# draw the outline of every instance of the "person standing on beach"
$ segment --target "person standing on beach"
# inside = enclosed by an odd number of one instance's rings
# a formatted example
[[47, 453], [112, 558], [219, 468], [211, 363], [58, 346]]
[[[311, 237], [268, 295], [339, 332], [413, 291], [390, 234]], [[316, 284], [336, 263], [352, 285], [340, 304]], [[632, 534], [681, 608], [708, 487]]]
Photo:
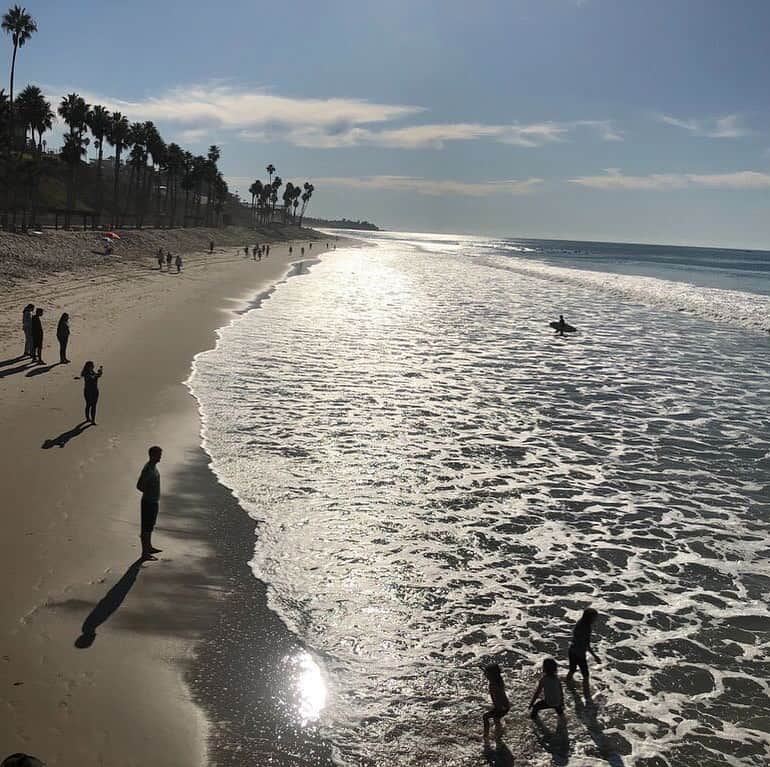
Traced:
[[32, 358], [40, 364], [44, 364], [42, 357], [42, 350], [44, 338], [44, 333], [42, 323], [43, 308], [37, 308], [35, 314], [31, 319]]
[[142, 494], [140, 509], [141, 509], [141, 528], [140, 537], [142, 549], [142, 558], [155, 560], [154, 554], [162, 550], [152, 547], [151, 538], [157, 519], [159, 507], [160, 487], [160, 476], [157, 466], [162, 456], [162, 449], [158, 446], [153, 446], [148, 449], [149, 459], [143, 468], [138, 479], [136, 487]]
[[103, 369], [101, 365], [96, 372], [93, 361], [87, 361], [84, 366], [81, 372], [81, 377], [84, 382], [85, 416], [85, 421], [90, 423], [96, 425], [95, 419], [96, 411], [99, 395], [98, 381], [103, 373]]
[[166, 256], [167, 271], [170, 272], [171, 265], [172, 261], [172, 255], [170, 251], [167, 251]]
[[177, 274], [180, 273], [182, 265], [182, 258], [180, 254], [177, 254], [176, 258], [175, 259], [175, 263], [177, 271]]
[[592, 628], [598, 618], [598, 612], [593, 608], [588, 607], [584, 610], [581, 617], [576, 624], [573, 631], [573, 637], [568, 650], [569, 664], [569, 670], [565, 681], [570, 682], [577, 668], [581, 671], [584, 695], [586, 699], [590, 699], [589, 678], [589, 673], [587, 661], [587, 653], [591, 654], [595, 661], [600, 662], [591, 646], [591, 634]]
[[268, 243], [265, 247], [265, 257], [269, 256], [270, 249], [270, 245]]
[[159, 266], [159, 271], [162, 271], [163, 267], [164, 259], [162, 248], [158, 249], [157, 259]]
[[252, 249], [252, 256], [253, 260], [257, 261], [257, 255], [258, 245], [254, 245]]
[[301, 249], [301, 255], [304, 256], [305, 250], [304, 246], [302, 246]]
[[510, 706], [500, 668], [499, 664], [492, 664], [484, 667], [483, 672], [489, 684], [489, 692], [492, 702], [493, 708], [486, 712], [483, 716], [484, 737], [489, 735], [490, 720], [494, 719], [496, 727], [500, 726], [501, 719], [509, 712]]
[[290, 256], [292, 255], [293, 251], [293, 246], [290, 245], [288, 251]]
[[34, 310], [34, 305], [30, 303], [23, 309], [22, 326], [25, 339], [24, 356], [28, 356], [33, 357], [32, 326], [32, 313]]
[[56, 333], [60, 348], [60, 363], [63, 364], [70, 363], [66, 355], [68, 342], [70, 334], [69, 321], [69, 316], [66, 312], [62, 314], [58, 323]]
[[211, 240], [209, 246], [209, 253], [213, 254], [214, 248], [214, 242], [215, 241]]

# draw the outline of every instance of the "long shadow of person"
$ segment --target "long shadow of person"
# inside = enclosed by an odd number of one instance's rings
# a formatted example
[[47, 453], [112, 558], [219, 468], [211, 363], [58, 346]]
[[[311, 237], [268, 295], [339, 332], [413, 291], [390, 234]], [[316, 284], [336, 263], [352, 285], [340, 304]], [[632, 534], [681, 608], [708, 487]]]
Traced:
[[62, 363], [52, 363], [41, 367], [37, 367], [33, 369], [26, 373], [26, 377], [32, 377], [44, 374], [48, 372], [55, 367]]
[[92, 425], [87, 421], [82, 421], [71, 429], [61, 434], [56, 437], [45, 440], [41, 447], [43, 449], [49, 449], [53, 447], [58, 447], [62, 448], [73, 438], [79, 435]]
[[[29, 368], [32, 363], [31, 359], [30, 361], [14, 367], [3, 369], [5, 370], [0, 371], [0, 379], [19, 373], [23, 372]], [[7, 361], [8, 364], [11, 364], [11, 361]]]
[[91, 647], [96, 637], [96, 629], [108, 620], [119, 608], [137, 579], [142, 564], [145, 560], [141, 557], [131, 564], [120, 579], [105, 595], [87, 616], [81, 627], [81, 634], [75, 641], [74, 646], [80, 649], [86, 649]]
[[596, 745], [602, 758], [612, 767], [624, 767], [625, 763], [621, 755], [616, 750], [605, 734], [597, 717], [598, 709], [590, 697], [584, 703], [573, 682], [569, 681], [565, 684], [573, 698], [576, 716], [584, 725], [589, 735]]
[[5, 367], [5, 366], [13, 364], [29, 359], [26, 355], [20, 355], [13, 358], [9, 358], [4, 360], [0, 360], [0, 367]]
[[536, 731], [535, 735], [541, 747], [552, 756], [552, 764], [561, 767], [569, 763], [570, 751], [570, 744], [566, 718], [560, 716], [556, 729], [552, 730], [544, 724], [541, 718], [537, 717], [533, 721]]
[[514, 761], [512, 753], [505, 743], [498, 737], [496, 736], [494, 749], [486, 740], [483, 752], [486, 762], [493, 767], [514, 767]]

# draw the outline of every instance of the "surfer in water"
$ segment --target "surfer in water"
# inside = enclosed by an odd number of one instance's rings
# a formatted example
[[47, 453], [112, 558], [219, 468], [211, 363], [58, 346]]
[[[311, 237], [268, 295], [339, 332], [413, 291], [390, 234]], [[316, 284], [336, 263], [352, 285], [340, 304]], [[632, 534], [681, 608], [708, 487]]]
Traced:
[[558, 323], [557, 324], [557, 334], [564, 337], [565, 332], [566, 322], [564, 319], [563, 315], [560, 314]]

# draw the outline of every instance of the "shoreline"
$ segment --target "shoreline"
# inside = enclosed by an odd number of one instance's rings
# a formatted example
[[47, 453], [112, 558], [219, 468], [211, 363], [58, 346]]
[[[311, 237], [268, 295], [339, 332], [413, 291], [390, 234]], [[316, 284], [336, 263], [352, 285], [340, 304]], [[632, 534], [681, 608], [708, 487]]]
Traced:
[[[222, 723], [218, 692], [240, 668], [222, 660], [224, 618], [237, 596], [261, 630], [247, 642], [250, 659], [262, 652], [261, 706], [245, 700], [266, 752], [276, 743], [320, 756], [326, 750], [314, 734], [296, 733], [275, 708], [275, 686], [282, 678], [280, 659], [300, 646], [265, 604], [264, 588], [249, 571], [256, 525], [214, 474], [202, 445], [202, 425], [197, 401], [187, 387], [195, 355], [213, 347], [217, 329], [249, 309], [254, 297], [287, 277], [294, 262], [311, 258], [288, 257], [288, 243], [272, 246], [270, 257], [256, 263], [242, 256], [186, 254], [182, 275], [162, 275], [150, 267], [119, 280], [85, 279], [82, 274], [57, 275], [57, 286], [29, 286], [29, 301], [56, 309], [46, 312], [47, 354], [52, 358], [51, 335], [57, 311], [68, 310], [74, 321], [70, 350], [73, 365], [24, 366], [17, 358], [20, 332], [3, 338], [0, 369], [0, 426], [10, 435], [0, 467], [0, 486], [10, 502], [4, 520], [1, 570], [12, 587], [2, 607], [3, 626], [0, 671], [4, 715], [0, 720], [0, 743], [4, 752], [24, 751], [38, 756], [50, 765], [137, 765], [160, 759], [164, 765], [206, 764], [214, 712]], [[164, 446], [162, 506], [155, 541], [164, 550], [157, 562], [138, 562], [138, 494], [133, 487], [149, 443]], [[105, 365], [96, 427], [76, 430], [82, 407], [81, 383], [72, 381], [86, 357]], [[3, 301], [4, 326], [13, 328], [18, 300], [15, 294]], [[233, 653], [243, 636], [229, 629]], [[56, 306], [56, 294], [66, 296], [67, 306]], [[221, 725], [211, 748], [224, 741]], [[53, 438], [63, 445], [41, 450]]]

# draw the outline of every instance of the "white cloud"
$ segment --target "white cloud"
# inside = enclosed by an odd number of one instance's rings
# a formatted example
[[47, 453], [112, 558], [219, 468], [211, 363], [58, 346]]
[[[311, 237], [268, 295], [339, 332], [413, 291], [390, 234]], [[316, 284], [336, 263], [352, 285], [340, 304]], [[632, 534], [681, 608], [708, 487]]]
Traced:
[[538, 178], [481, 182], [469, 182], [453, 180], [437, 180], [404, 176], [379, 175], [366, 177], [331, 177], [314, 179], [314, 183], [321, 187], [339, 187], [360, 190], [406, 191], [424, 195], [435, 196], [457, 195], [475, 197], [482, 197], [503, 194], [518, 195], [529, 194], [544, 181]]
[[662, 122], [686, 130], [694, 135], [712, 138], [738, 138], [749, 135], [749, 131], [741, 125], [741, 118], [737, 114], [705, 119], [682, 119], [663, 114], [657, 118]]
[[677, 173], [652, 174], [644, 176], [625, 176], [617, 169], [605, 169], [605, 174], [596, 176], [583, 176], [569, 179], [570, 183], [593, 189], [610, 190], [626, 190], [665, 191], [690, 188], [699, 188], [733, 190], [770, 190], [770, 173], [751, 171], [741, 171], [717, 174]]

